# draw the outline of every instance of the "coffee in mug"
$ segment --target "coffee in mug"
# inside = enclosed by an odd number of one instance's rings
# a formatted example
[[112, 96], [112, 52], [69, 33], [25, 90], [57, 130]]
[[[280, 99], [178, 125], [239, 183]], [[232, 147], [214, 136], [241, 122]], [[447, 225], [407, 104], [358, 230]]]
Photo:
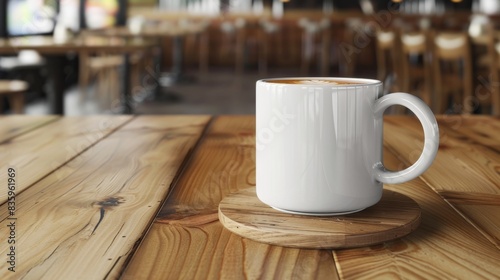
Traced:
[[[266, 204], [281, 211], [307, 215], [336, 215], [356, 212], [376, 204], [381, 198], [384, 183], [393, 184], [406, 182], [422, 174], [431, 164], [437, 153], [439, 141], [438, 125], [432, 112], [424, 102], [412, 95], [405, 93], [394, 93], [383, 96], [382, 82], [369, 79], [341, 78], [282, 78], [258, 80], [256, 86], [256, 190], [258, 198]], [[412, 166], [400, 171], [387, 171], [382, 163], [383, 137], [383, 112], [392, 105], [401, 105], [407, 107], [418, 117], [424, 129], [425, 141], [421, 156]]]
[[274, 83], [293, 84], [315, 85], [330, 85], [334, 86], [349, 85], [356, 85], [357, 83], [352, 82], [345, 80], [335, 80], [323, 78], [312, 78], [310, 79], [274, 79], [270, 82]]

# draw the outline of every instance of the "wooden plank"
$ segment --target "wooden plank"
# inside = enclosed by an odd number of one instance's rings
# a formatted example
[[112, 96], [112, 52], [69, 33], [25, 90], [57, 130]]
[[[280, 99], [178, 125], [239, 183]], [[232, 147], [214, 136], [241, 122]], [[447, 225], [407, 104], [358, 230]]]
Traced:
[[[500, 174], [499, 170], [500, 156], [497, 149], [500, 138], [499, 131], [500, 121], [494, 118], [457, 116], [439, 118], [441, 133], [440, 149], [434, 163], [422, 176], [423, 180], [445, 199], [462, 215], [480, 231], [496, 246], [500, 249], [500, 216], [494, 214], [485, 216], [485, 213], [500, 213], [500, 203], [491, 203], [491, 199], [484, 198], [498, 197], [500, 193]], [[385, 143], [389, 150], [400, 156], [399, 160], [404, 161], [407, 165], [415, 161], [421, 150], [423, 135], [417, 120], [413, 118], [404, 118], [404, 123], [397, 118], [391, 118], [385, 124]]]
[[[300, 260], [291, 261], [281, 255], [270, 255], [269, 250], [281, 249], [286, 253], [293, 249], [270, 246], [239, 238], [222, 229], [216, 219], [214, 206], [224, 195], [231, 192], [232, 183], [239, 178], [249, 177], [252, 163], [233, 165], [224, 164], [240, 155], [242, 147], [225, 145], [226, 149], [219, 149], [223, 142], [222, 133], [216, 133], [212, 140], [211, 130], [165, 206], [161, 217], [154, 226], [134, 257], [124, 276], [129, 279], [141, 279], [161, 277], [165, 275], [180, 275], [189, 278], [210, 278], [210, 276], [222, 278], [226, 275], [245, 276], [249, 278], [265, 277], [269, 274], [276, 278], [284, 275], [279, 273], [294, 271], [297, 278], [329, 278], [337, 276], [334, 264], [319, 251], [298, 250], [315, 256], [305, 264]], [[402, 239], [381, 245], [356, 249], [335, 251], [334, 255], [341, 278], [352, 279], [362, 278], [366, 279], [394, 277], [437, 278], [493, 278], [500, 273], [498, 265], [500, 258], [499, 252], [484, 236], [465, 220], [422, 180], [417, 179], [401, 186], [386, 186], [389, 189], [403, 193], [418, 201], [423, 210], [422, 225], [417, 231]], [[388, 147], [385, 156], [385, 163], [390, 167], [406, 167], [405, 153], [396, 158]], [[211, 172], [224, 170], [223, 166], [233, 166], [224, 178], [216, 181], [221, 183], [212, 185], [209, 180]], [[206, 147], [212, 147], [218, 150], [219, 155], [205, 151]], [[238, 130], [229, 124], [234, 137], [238, 137]], [[313, 267], [312, 271], [296, 270], [297, 267]], [[394, 138], [400, 139], [400, 133], [391, 133]], [[247, 138], [242, 138], [241, 143], [246, 143]], [[150, 271], [146, 276], [141, 275], [145, 271]], [[219, 119], [212, 127], [218, 127]], [[196, 207], [197, 202], [205, 207]], [[195, 198], [199, 192], [202, 198]], [[235, 143], [231, 139], [226, 142]], [[236, 241], [229, 241], [232, 237]], [[251, 178], [248, 182], [254, 182]]]
[[[436, 191], [449, 191], [476, 192], [496, 194], [500, 194], [500, 189], [498, 185], [500, 178], [496, 168], [495, 162], [500, 162], [500, 155], [493, 150], [489, 150], [480, 144], [476, 144], [472, 140], [461, 134], [461, 130], [451, 131], [444, 126], [440, 126], [441, 130], [441, 136], [439, 152], [433, 164], [423, 175], [424, 177]], [[416, 118], [396, 118], [385, 123], [385, 135], [384, 144], [388, 149], [396, 154], [408, 165], [416, 161], [422, 150], [423, 144], [423, 133]], [[454, 176], [443, 176], [443, 171]]]
[[444, 136], [455, 136], [463, 139], [467, 139], [472, 143], [479, 144], [500, 152], [500, 118], [484, 115], [454, 115], [448, 116], [444, 115], [438, 117], [439, 124], [443, 131]]
[[[10, 167], [14, 167], [19, 178], [16, 191], [20, 193], [28, 187], [70, 160], [111, 133], [118, 127], [130, 120], [131, 116], [88, 116], [86, 117], [69, 117], [61, 118], [44, 126], [43, 129], [34, 130], [24, 134], [0, 146], [0, 157], [2, 160], [0, 164], [0, 182], [7, 182], [7, 174], [3, 171]], [[0, 204], [3, 204], [7, 198], [7, 193], [3, 191], [0, 194]], [[60, 170], [55, 173], [59, 177], [63, 177], [64, 175]]]
[[[452, 204], [455, 209], [456, 209], [472, 224], [500, 250], [500, 202], [498, 196], [494, 197], [495, 201], [494, 205], [490, 204], [486, 201], [469, 200], [470, 194], [466, 197], [460, 196], [460, 199], [456, 199], [456, 194], [453, 194], [453, 198], [450, 198], [450, 193], [445, 194], [441, 193], [439, 194]], [[487, 201], [494, 201], [490, 197]]]
[[[419, 228], [409, 235], [401, 239], [379, 245], [354, 249], [333, 251], [335, 258], [338, 263], [339, 273], [343, 279], [386, 279], [390, 278], [419, 279], [496, 279], [500, 273], [500, 251], [494, 246], [478, 231], [465, 220], [423, 181], [416, 179], [401, 185], [386, 185], [385, 188], [405, 194], [418, 202], [422, 209], [422, 222]], [[393, 154], [385, 153], [386, 161], [399, 161]]]
[[218, 222], [217, 213], [199, 214], [183, 218], [169, 220], [165, 218], [154, 224], [122, 277], [124, 279], [159, 279], [172, 277], [178, 279], [338, 279], [332, 254], [326, 250], [303, 250], [269, 245], [242, 238], [228, 231]]
[[132, 259], [130, 264], [122, 277], [126, 279], [155, 279], [170, 276], [187, 279], [263, 278], [270, 279], [310, 278], [315, 279], [336, 279], [337, 275], [333, 258], [329, 251], [292, 249], [268, 245], [242, 238], [224, 229], [217, 218], [217, 208], [220, 200], [228, 194], [255, 185], [255, 116], [225, 116], [215, 119], [199, 148], [193, 156], [186, 170], [170, 195], [157, 220]]
[[[118, 278], [133, 251], [149, 227], [165, 198], [172, 182], [187, 153], [192, 150], [209, 119], [207, 116], [139, 116], [68, 163], [62, 166], [59, 170], [42, 179], [17, 197], [19, 228], [19, 235], [16, 246], [20, 256], [18, 270], [15, 274], [17, 278], [40, 279], [70, 279], [76, 276], [83, 279], [91, 279]], [[7, 235], [9, 229], [3, 226], [0, 230], [1, 237]], [[0, 278], [4, 279], [10, 272], [3, 269], [0, 273]], [[0, 220], [6, 220], [6, 212], [1, 212]], [[0, 254], [6, 255], [5, 243]], [[76, 135], [76, 139], [82, 139], [86, 135]]]
[[193, 156], [191, 166], [182, 177], [169, 197], [167, 203], [160, 213], [160, 217], [172, 214], [180, 215], [184, 213], [191, 215], [197, 212], [205, 212], [209, 210], [217, 210], [219, 202], [225, 195], [250, 186], [255, 186], [255, 116], [223, 116], [218, 118], [212, 124], [207, 136], [201, 144], [200, 148]]
[[15, 137], [23, 134], [27, 132], [41, 127], [47, 124], [56, 120], [59, 116], [40, 116], [18, 115], [9, 115], [5, 116], [0, 116], [0, 145], [5, 144], [5, 142]]

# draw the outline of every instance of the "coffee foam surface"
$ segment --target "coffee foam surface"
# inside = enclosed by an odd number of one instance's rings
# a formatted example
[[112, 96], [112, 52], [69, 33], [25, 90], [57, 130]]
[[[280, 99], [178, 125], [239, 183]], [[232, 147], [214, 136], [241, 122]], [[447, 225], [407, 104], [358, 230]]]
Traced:
[[291, 80], [290, 82], [294, 84], [316, 85], [332, 85], [347, 84], [344, 82], [338, 82], [330, 80], [320, 79], [305, 79], [303, 80]]

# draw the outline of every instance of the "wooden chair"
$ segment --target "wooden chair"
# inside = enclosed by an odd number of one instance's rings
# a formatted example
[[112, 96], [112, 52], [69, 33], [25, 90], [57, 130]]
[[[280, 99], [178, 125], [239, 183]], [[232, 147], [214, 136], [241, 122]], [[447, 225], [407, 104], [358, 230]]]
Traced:
[[[79, 82], [79, 86], [82, 91], [81, 100], [83, 100], [86, 94], [92, 81], [95, 81], [95, 91], [98, 95], [102, 108], [109, 109], [113, 109], [114, 104], [117, 104], [120, 98], [121, 84], [120, 68], [124, 65], [124, 57], [120, 55], [109, 54], [100, 52], [93, 54], [86, 52], [81, 52], [80, 55]], [[141, 52], [135, 52], [130, 55], [131, 77], [131, 85], [133, 92], [135, 87], [140, 86], [139, 80], [143, 70], [147, 67], [147, 63], [146, 59], [152, 60], [148, 53]]]
[[401, 57], [399, 58], [401, 67], [400, 72], [400, 78], [401, 91], [413, 94], [418, 96], [432, 108], [435, 110], [432, 103], [432, 69], [429, 34], [424, 31], [418, 31], [401, 34], [400, 39], [401, 52]]
[[3, 112], [3, 101], [4, 97], [7, 97], [11, 108], [11, 111], [16, 114], [24, 114], [24, 95], [29, 86], [26, 82], [18, 80], [0, 80], [0, 112]]
[[[447, 112], [471, 114], [473, 110], [472, 98], [473, 94], [472, 67], [470, 44], [468, 34], [464, 32], [441, 32], [434, 35], [432, 42], [433, 53], [433, 70], [435, 95], [434, 95], [435, 113], [443, 113]], [[450, 101], [453, 101], [451, 108]]]
[[21, 80], [27, 82], [29, 85], [28, 95], [24, 97], [29, 100], [45, 95], [44, 85], [46, 84], [47, 79], [45, 71], [44, 71], [47, 67], [46, 59], [41, 56], [37, 51], [31, 50], [20, 50], [16, 56], [0, 56], [0, 70], [2, 79], [9, 80]]

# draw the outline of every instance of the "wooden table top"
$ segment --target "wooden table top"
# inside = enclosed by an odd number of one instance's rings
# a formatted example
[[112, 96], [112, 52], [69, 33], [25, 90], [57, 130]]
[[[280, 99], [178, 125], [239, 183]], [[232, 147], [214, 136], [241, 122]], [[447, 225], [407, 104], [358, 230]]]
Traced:
[[109, 36], [128, 37], [143, 37], [147, 38], [150, 37], [154, 38], [159, 37], [164, 37], [185, 36], [189, 35], [198, 34], [202, 32], [206, 27], [205, 25], [201, 24], [193, 24], [185, 26], [172, 25], [162, 24], [158, 24], [154, 25], [144, 25], [140, 31], [136, 32], [132, 32], [126, 27], [117, 27], [109, 28], [98, 30], [90, 30], [86, 31], [86, 34], [97, 34]]
[[77, 36], [66, 41], [59, 42], [51, 36], [27, 36], [23, 37], [16, 37], [5, 39], [0, 39], [0, 54], [11, 53], [16, 53], [22, 50], [34, 50], [44, 54], [58, 54], [70, 52], [87, 51], [102, 51], [120, 53], [132, 52], [155, 46], [155, 42], [141, 38], [133, 38], [115, 37], [111, 36], [107, 37], [103, 36]]
[[[500, 119], [486, 116], [438, 116], [441, 138], [440, 150], [434, 163], [421, 177], [401, 185], [385, 185], [386, 189], [402, 193], [418, 202], [422, 210], [422, 220], [418, 229], [406, 237], [374, 246], [339, 250], [307, 250], [274, 246], [252, 241], [231, 233], [222, 226], [217, 217], [217, 205], [226, 195], [255, 186], [255, 116], [238, 116], [168, 115], [164, 116], [97, 116], [75, 117], [43, 116], [0, 116], [0, 188], [0, 253], [2, 260], [0, 279], [71, 279], [77, 277], [84, 279], [224, 279], [228, 278], [305, 279], [372, 279], [376, 278], [499, 279], [500, 269]], [[408, 116], [389, 116], [385, 121], [384, 163], [393, 169], [406, 167], [418, 156], [423, 143], [421, 127], [416, 119]]]

